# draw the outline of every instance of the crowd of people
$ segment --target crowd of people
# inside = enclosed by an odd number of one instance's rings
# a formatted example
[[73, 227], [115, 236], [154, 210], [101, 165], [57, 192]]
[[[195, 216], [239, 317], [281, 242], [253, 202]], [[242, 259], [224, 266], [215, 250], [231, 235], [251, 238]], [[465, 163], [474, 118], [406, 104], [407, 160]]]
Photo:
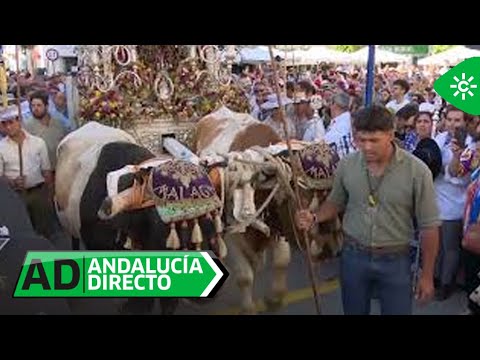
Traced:
[[10, 73], [8, 80], [8, 98], [11, 105], [0, 110], [0, 175], [20, 196], [25, 204], [35, 231], [46, 238], [51, 239], [58, 227], [53, 203], [56, 156], [57, 147], [63, 138], [74, 129], [75, 122], [68, 118], [65, 89], [61, 76], [46, 77], [42, 75], [32, 76], [28, 73]]
[[[297, 224], [306, 229], [337, 214], [342, 215], [347, 246], [342, 255], [342, 287], [345, 313], [368, 313], [370, 300], [376, 286], [385, 313], [409, 313], [411, 308], [410, 292], [412, 284], [406, 271], [405, 244], [422, 242], [422, 266], [417, 288], [419, 298], [425, 299], [432, 295], [428, 277], [433, 276], [437, 300], [447, 300], [460, 285], [469, 294], [480, 285], [480, 252], [462, 246], [462, 241], [479, 212], [467, 199], [468, 190], [477, 180], [473, 176], [480, 164], [480, 117], [469, 115], [445, 102], [433, 89], [433, 82], [444, 69], [420, 69], [414, 66], [377, 68], [375, 77], [372, 106], [365, 108], [366, 69], [355, 66], [335, 66], [324, 64], [314, 70], [298, 72], [284, 69], [279, 85], [282, 95], [279, 103], [269, 71], [247, 67], [237, 76], [250, 96], [250, 112], [253, 117], [272, 127], [282, 138], [286, 138], [282, 112], [286, 118], [288, 137], [309, 142], [326, 141], [342, 159], [331, 196], [319, 213], [299, 212]], [[26, 74], [9, 74], [9, 92], [14, 96], [20, 94], [21, 110], [14, 104], [0, 111], [0, 175], [24, 200], [34, 227], [39, 234], [49, 238], [54, 230], [53, 190], [57, 145], [74, 127], [74, 121], [68, 118], [64, 85], [58, 76], [48, 78]], [[389, 249], [402, 256], [399, 261], [388, 263], [389, 251], [373, 253], [376, 248]], [[365, 254], [379, 256], [383, 262], [375, 271]], [[480, 306], [470, 300], [469, 312], [480, 315]], [[439, 227], [439, 249], [437, 254], [434, 231]], [[365, 184], [357, 180], [366, 174]], [[425, 167], [420, 166], [415, 157], [423, 161]]]
[[[480, 117], [470, 115], [446, 103], [433, 89], [433, 84], [437, 77], [449, 69], [431, 67], [422, 69], [415, 66], [377, 68], [374, 83], [372, 107], [385, 109], [392, 118], [391, 129], [386, 116], [378, 113], [366, 115], [363, 106], [365, 100], [366, 70], [354, 66], [348, 67], [323, 66], [314, 71], [293, 75], [287, 74], [288, 81], [279, 83], [285, 97], [280, 101], [285, 107], [285, 117], [290, 138], [306, 141], [327, 141], [342, 159], [349, 155], [348, 161], [352, 162], [359, 150], [366, 156], [377, 144], [365, 147], [368, 142], [381, 142], [381, 139], [363, 138], [367, 134], [392, 131], [392, 139], [395, 147], [418, 158], [428, 165], [432, 176], [432, 198], [425, 197], [425, 188], [421, 202], [418, 198], [408, 205], [412, 207], [411, 216], [415, 231], [410, 245], [417, 247], [422, 239], [422, 216], [427, 217], [430, 227], [438, 223], [432, 220], [438, 216], [439, 233], [439, 249], [432, 270], [436, 298], [440, 301], [447, 300], [460, 286], [470, 295], [480, 284], [480, 253], [461, 247], [465, 232], [477, 219], [473, 217], [466, 219], [464, 215], [467, 208], [474, 206], [467, 199], [467, 188], [474, 185], [471, 175], [478, 168], [480, 155]], [[251, 91], [251, 115], [269, 125], [285, 139], [280, 108], [269, 71], [254, 70], [246, 68], [239, 77]], [[367, 236], [360, 229], [348, 228], [349, 224], [355, 224], [367, 230], [368, 226], [381, 226], [352, 221], [349, 217], [349, 204], [336, 199], [336, 211], [345, 212], [344, 227], [345, 236], [361, 241], [384, 244], [383, 239]], [[347, 284], [342, 288], [344, 295], [344, 308], [352, 313], [366, 313], [366, 300], [346, 295], [352, 293]], [[396, 188], [410, 183], [406, 169], [403, 174], [399, 173], [396, 179], [403, 179], [402, 183], [394, 184], [382, 183], [393, 193]], [[402, 213], [399, 209], [386, 206], [375, 215], [381, 219], [382, 212]], [[396, 218], [383, 225], [390, 228], [404, 225]], [[479, 306], [470, 300], [468, 309], [472, 313], [479, 314]], [[355, 165], [351, 164], [345, 171], [358, 179], [361, 174], [355, 174]], [[430, 254], [421, 253], [424, 257], [420, 272], [425, 270], [425, 261], [431, 259]], [[370, 118], [371, 125], [360, 124], [362, 115]], [[428, 213], [425, 209], [434, 205], [438, 208], [438, 215], [432, 210]], [[370, 192], [369, 188], [360, 190], [354, 187], [350, 191]], [[353, 216], [361, 217], [362, 210], [361, 206]], [[386, 124], [378, 120], [375, 128], [375, 118], [383, 118]], [[313, 214], [326, 220], [324, 213]], [[367, 211], [365, 217], [371, 216], [372, 212]], [[383, 179], [383, 169], [378, 176]], [[389, 153], [388, 145], [383, 151]], [[428, 188], [429, 184], [425, 183], [423, 187]], [[362, 131], [357, 126], [364, 126]], [[418, 208], [427, 213], [422, 214]], [[357, 282], [356, 291], [360, 289]]]

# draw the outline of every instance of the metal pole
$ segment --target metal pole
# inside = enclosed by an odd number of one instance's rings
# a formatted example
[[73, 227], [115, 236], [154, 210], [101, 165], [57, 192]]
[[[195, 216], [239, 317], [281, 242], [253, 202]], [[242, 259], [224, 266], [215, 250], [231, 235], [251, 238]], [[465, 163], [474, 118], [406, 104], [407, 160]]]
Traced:
[[374, 87], [375, 67], [375, 45], [369, 45], [368, 61], [367, 68], [367, 77], [366, 90], [365, 105], [369, 107], [372, 103]]

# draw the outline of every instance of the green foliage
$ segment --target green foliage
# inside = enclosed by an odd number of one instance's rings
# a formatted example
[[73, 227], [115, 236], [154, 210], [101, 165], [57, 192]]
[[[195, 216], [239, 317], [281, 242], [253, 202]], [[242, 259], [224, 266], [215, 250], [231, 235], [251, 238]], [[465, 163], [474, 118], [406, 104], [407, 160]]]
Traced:
[[[339, 51], [350, 53], [354, 52], [366, 45], [333, 45], [332, 48]], [[433, 50], [432, 50], [434, 54], [442, 52], [447, 50], [451, 48], [456, 45], [433, 45]]]
[[434, 54], [443, 52], [453, 47], [455, 45], [433, 45], [433, 49], [432, 50]]
[[365, 46], [363, 45], [334, 45], [334, 49], [340, 51], [350, 53], [355, 52]]

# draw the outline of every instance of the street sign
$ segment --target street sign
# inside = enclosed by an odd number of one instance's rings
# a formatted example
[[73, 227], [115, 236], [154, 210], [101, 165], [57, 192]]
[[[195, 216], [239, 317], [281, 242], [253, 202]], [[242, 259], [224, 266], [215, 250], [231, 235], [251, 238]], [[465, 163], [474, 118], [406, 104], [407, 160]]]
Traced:
[[53, 48], [49, 48], [48, 50], [47, 48], [46, 55], [47, 59], [53, 62], [57, 60], [58, 60], [59, 56], [59, 52], [55, 49]]
[[428, 55], [429, 53], [429, 45], [381, 45], [380, 47], [381, 49], [390, 51], [395, 53], [407, 55], [420, 56]]
[[14, 297], [42, 297], [46, 298], [57, 297], [65, 298], [72, 297], [86, 297], [90, 298], [107, 297], [121, 298], [126, 297], [171, 297], [210, 298], [214, 296], [229, 275], [222, 263], [211, 252], [203, 251], [187, 251], [143, 252], [126, 251], [116, 252], [77, 251], [73, 252], [28, 252], [18, 280]]

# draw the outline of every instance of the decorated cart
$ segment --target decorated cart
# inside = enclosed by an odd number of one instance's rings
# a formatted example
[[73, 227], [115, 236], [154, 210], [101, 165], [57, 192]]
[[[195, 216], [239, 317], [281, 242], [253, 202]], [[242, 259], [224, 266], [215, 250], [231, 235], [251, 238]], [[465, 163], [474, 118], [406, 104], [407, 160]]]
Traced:
[[174, 137], [188, 145], [191, 130], [198, 119], [224, 105], [235, 111], [242, 112], [248, 111], [248, 101], [245, 91], [232, 74], [232, 67], [238, 52], [235, 46], [197, 45], [182, 46], [172, 45], [89, 45], [78, 47], [79, 70], [75, 80], [79, 95], [79, 126], [89, 121], [95, 121], [108, 125], [121, 128], [129, 132], [143, 145], [155, 153], [162, 153], [162, 140], [166, 137]]

